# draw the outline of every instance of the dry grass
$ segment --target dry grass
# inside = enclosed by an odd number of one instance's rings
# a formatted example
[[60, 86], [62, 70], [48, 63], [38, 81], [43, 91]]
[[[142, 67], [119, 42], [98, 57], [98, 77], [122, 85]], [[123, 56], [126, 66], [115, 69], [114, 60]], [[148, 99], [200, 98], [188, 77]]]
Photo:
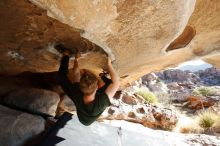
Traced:
[[202, 133], [205, 131], [200, 127], [196, 125], [193, 126], [186, 126], [180, 127], [180, 132], [185, 134], [190, 133], [198, 133], [196, 134]]
[[191, 127], [180, 127], [180, 132], [183, 133], [191, 133]]
[[198, 123], [200, 127], [206, 129], [213, 128], [214, 124], [216, 124], [216, 122], [218, 122], [219, 115], [217, 113], [210, 110], [205, 110], [201, 112], [198, 114]]
[[215, 88], [211, 87], [205, 87], [201, 86], [203, 87], [199, 87], [195, 89], [194, 90], [192, 93], [193, 95], [200, 96], [212, 96], [217, 94], [217, 90]]
[[183, 123], [179, 125], [178, 131], [182, 133], [198, 133], [196, 134], [205, 133], [213, 134], [213, 132], [220, 132], [220, 115], [217, 113], [211, 110], [204, 110], [200, 112], [199, 112], [197, 116], [196, 115], [196, 120], [192, 120], [191, 123]]

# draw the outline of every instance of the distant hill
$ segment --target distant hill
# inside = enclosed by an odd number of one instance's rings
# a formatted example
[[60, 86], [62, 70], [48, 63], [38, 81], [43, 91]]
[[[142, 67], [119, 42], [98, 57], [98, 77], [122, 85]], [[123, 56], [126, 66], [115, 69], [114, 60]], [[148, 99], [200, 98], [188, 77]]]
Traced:
[[184, 70], [182, 71], [188, 70], [192, 72], [195, 72], [200, 70], [204, 70], [213, 66], [209, 64], [204, 64], [202, 65], [186, 65], [179, 68], [179, 69]]
[[187, 70], [192, 71], [190, 72], [195, 72], [200, 70], [204, 70], [208, 68], [211, 68], [212, 66], [212, 65], [205, 62], [201, 60], [194, 60], [196, 61], [191, 61], [185, 62], [181, 64], [177, 67], [174, 69], [179, 69], [184, 71]]

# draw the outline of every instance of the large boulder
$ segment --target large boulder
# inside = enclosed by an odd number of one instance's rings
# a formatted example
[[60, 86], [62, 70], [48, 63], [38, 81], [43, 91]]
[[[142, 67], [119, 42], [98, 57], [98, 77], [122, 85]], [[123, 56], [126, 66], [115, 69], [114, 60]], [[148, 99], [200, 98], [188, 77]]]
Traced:
[[197, 109], [195, 110], [201, 109], [205, 107], [209, 107], [212, 106], [219, 101], [220, 101], [220, 96], [214, 96], [214, 99], [212, 96], [208, 97], [202, 96], [190, 96], [186, 99], [188, 99], [188, 107], [192, 109]]
[[138, 103], [137, 105], [128, 105], [122, 102], [118, 105], [116, 105], [114, 104], [105, 111], [100, 118], [100, 119], [117, 120], [124, 120], [136, 123], [139, 123], [147, 127], [156, 128], [170, 129], [174, 127], [177, 123], [178, 122], [178, 118], [175, 112], [170, 109], [168, 109], [160, 107], [153, 106], [149, 104]]
[[7, 107], [0, 105], [0, 126], [1, 124], [0, 133], [1, 136], [0, 141], [0, 145], [3, 146], [21, 146], [25, 144], [27, 142], [31, 140], [31, 138], [34, 138], [42, 132], [44, 132], [43, 131], [45, 127], [45, 121], [42, 117], [38, 116], [36, 116], [22, 112], [7, 108]]
[[0, 77], [0, 96], [1, 96], [0, 98], [6, 95], [10, 92], [14, 90], [28, 87], [32, 86], [34, 84], [32, 80], [24, 79], [25, 78], [13, 77]]
[[148, 74], [143, 76], [142, 79], [142, 81], [145, 85], [145, 82], [150, 82], [156, 80], [158, 78], [156, 74], [154, 73], [150, 73]]
[[4, 97], [3, 102], [3, 103], [13, 107], [15, 107], [35, 113], [40, 113], [55, 116], [58, 104], [60, 100], [60, 98], [58, 94], [54, 92], [47, 90], [43, 89], [31, 88], [26, 88], [22, 89], [18, 89], [11, 92], [6, 96]]
[[133, 95], [129, 95], [129, 93], [125, 93], [122, 97], [121, 101], [127, 104], [132, 105], [136, 105], [137, 104], [137, 100], [135, 96]]

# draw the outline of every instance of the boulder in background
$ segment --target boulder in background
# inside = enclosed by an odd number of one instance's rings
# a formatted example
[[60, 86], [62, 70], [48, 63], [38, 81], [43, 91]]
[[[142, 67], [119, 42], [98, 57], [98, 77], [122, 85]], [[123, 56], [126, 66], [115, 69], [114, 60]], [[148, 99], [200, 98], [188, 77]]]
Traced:
[[11, 92], [6, 96], [4, 97], [3, 102], [4, 104], [26, 110], [30, 112], [37, 113], [41, 113], [50, 115], [55, 116], [58, 104], [60, 100], [60, 98], [58, 94], [54, 92], [48, 90], [35, 88], [26, 88], [22, 89], [18, 89]]
[[0, 105], [0, 126], [1, 124], [0, 133], [1, 136], [0, 141], [0, 145], [3, 146], [21, 146], [32, 138], [33, 138], [43, 132], [45, 127], [45, 121], [42, 117], [38, 116], [36, 116], [11, 109], [8, 108], [4, 106]]

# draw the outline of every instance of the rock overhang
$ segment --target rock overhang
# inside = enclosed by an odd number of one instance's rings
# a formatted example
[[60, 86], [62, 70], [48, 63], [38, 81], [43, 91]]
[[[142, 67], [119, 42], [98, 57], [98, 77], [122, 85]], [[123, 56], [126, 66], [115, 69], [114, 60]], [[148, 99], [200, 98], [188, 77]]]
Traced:
[[[87, 68], [99, 72], [101, 68], [105, 68], [106, 57], [106, 53], [115, 61], [114, 65], [122, 79], [122, 86], [152, 71], [159, 70], [167, 67], [176, 65], [187, 60], [194, 58], [199, 57], [213, 64], [218, 64], [219, 39], [220, 37], [219, 28], [220, 20], [218, 15], [218, 1], [212, 1], [192, 0], [183, 1], [179, 0], [173, 1], [154, 1], [150, 0], [144, 1], [124, 1], [126, 0], [110, 1], [106, 0], [100, 1], [92, 1], [88, 0], [82, 1], [76, 1], [72, 0], [64, 1], [34, 0], [30, 0], [34, 5], [27, 1], [23, 1], [12, 6], [17, 8], [17, 16], [19, 19], [12, 20], [4, 18], [0, 18], [4, 21], [9, 20], [9, 28], [15, 29], [15, 31], [4, 32], [9, 36], [1, 40], [1, 51], [3, 55], [1, 69], [2, 74], [9, 73], [16, 74], [23, 71], [42, 72], [50, 72], [58, 70], [60, 56], [51, 51], [51, 44], [59, 42], [63, 43], [68, 47], [73, 48], [77, 46], [81, 51], [85, 53], [84, 57], [80, 61], [81, 68]], [[178, 48], [174, 50], [165, 51], [169, 45], [185, 32], [186, 25], [195, 30], [196, 34], [190, 29], [189, 34], [194, 34], [187, 42], [181, 49]], [[3, 1], [0, 3], [5, 4], [9, 7], [13, 4], [10, 2]], [[16, 16], [10, 14], [5, 12], [0, 12], [12, 18]], [[17, 22], [17, 27], [12, 25]], [[23, 23], [19, 22], [19, 20], [23, 20]], [[211, 40], [205, 40], [206, 37]], [[15, 36], [11, 34], [15, 32]]]

